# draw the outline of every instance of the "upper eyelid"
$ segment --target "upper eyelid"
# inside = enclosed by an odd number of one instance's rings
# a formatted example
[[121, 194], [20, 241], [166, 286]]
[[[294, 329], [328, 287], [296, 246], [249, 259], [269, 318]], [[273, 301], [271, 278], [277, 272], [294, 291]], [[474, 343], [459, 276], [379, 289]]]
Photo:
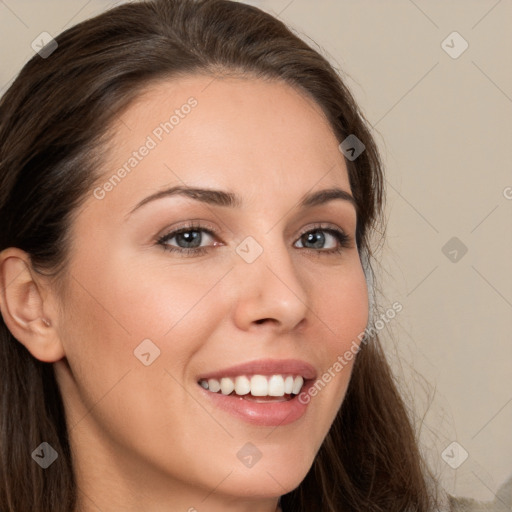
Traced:
[[158, 238], [162, 238], [172, 234], [189, 231], [198, 230], [211, 232], [212, 234], [219, 235], [220, 231], [212, 225], [198, 221], [189, 221], [189, 222], [177, 227], [170, 228], [166, 228]]
[[299, 237], [311, 231], [318, 230], [324, 230], [329, 231], [329, 230], [341, 232], [347, 236], [349, 236], [348, 232], [342, 228], [331, 223], [327, 223], [319, 222], [321, 223], [314, 224], [299, 231]]

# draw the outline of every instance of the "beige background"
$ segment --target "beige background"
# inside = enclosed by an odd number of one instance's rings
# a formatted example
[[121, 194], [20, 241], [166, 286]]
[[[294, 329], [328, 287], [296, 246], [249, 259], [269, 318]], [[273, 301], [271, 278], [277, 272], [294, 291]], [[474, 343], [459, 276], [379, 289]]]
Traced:
[[[423, 417], [422, 446], [449, 492], [483, 500], [492, 499], [499, 485], [512, 473], [512, 271], [512, 181], [512, 37], [510, 32], [511, 0], [452, 1], [400, 0], [254, 0], [249, 2], [280, 16], [311, 43], [318, 44], [332, 63], [339, 67], [374, 128], [386, 164], [388, 192], [388, 217], [387, 242], [379, 256], [383, 265], [378, 270], [382, 312], [397, 300], [405, 307], [384, 333], [387, 350], [407, 393], [414, 397], [416, 416]], [[68, 26], [102, 11], [116, 2], [93, 0], [5, 0], [0, 3], [1, 48], [0, 95], [4, 92], [24, 62], [32, 56], [31, 42], [44, 30], [55, 36]], [[467, 50], [454, 60], [443, 50], [442, 41], [455, 30], [470, 44]], [[456, 470], [443, 461], [442, 451], [455, 440], [470, 454]], [[441, 250], [453, 236], [468, 248], [466, 254], [454, 263]], [[448, 39], [448, 44], [460, 49], [459, 42]]]

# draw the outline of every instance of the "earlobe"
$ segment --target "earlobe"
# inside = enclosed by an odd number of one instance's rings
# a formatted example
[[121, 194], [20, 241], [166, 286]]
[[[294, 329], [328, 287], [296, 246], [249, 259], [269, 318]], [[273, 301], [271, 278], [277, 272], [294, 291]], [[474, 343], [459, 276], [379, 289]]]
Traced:
[[63, 347], [53, 323], [45, 312], [45, 305], [48, 310], [48, 304], [44, 302], [46, 294], [42, 294], [44, 284], [41, 280], [37, 280], [28, 254], [18, 248], [10, 248], [0, 252], [0, 309], [5, 324], [12, 334], [35, 358], [45, 362], [54, 362], [60, 360], [64, 355]]

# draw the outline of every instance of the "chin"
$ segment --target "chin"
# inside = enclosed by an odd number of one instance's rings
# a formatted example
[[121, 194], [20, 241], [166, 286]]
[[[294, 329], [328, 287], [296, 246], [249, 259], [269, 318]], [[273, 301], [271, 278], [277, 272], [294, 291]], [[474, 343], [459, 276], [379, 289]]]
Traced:
[[298, 487], [307, 474], [313, 461], [309, 465], [309, 459], [307, 462], [303, 460], [298, 463], [290, 464], [290, 456], [286, 462], [275, 461], [264, 463], [262, 458], [251, 468], [236, 468], [226, 482], [231, 489], [233, 494], [241, 497], [252, 498], [275, 498], [287, 493]]

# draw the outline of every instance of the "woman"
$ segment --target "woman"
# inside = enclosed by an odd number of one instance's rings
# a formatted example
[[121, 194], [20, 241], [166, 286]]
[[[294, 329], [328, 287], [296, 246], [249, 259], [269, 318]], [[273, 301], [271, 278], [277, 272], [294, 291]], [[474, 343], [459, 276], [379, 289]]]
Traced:
[[383, 176], [377, 148], [350, 93], [328, 63], [277, 20], [255, 8], [226, 0], [158, 0], [123, 5], [65, 31], [28, 62], [0, 102], [0, 251], [2, 403], [0, 508], [3, 512], [42, 511], [316, 511], [433, 511], [458, 506], [437, 487], [419, 452], [414, 432], [372, 326], [373, 299], [370, 237], [381, 228]]

